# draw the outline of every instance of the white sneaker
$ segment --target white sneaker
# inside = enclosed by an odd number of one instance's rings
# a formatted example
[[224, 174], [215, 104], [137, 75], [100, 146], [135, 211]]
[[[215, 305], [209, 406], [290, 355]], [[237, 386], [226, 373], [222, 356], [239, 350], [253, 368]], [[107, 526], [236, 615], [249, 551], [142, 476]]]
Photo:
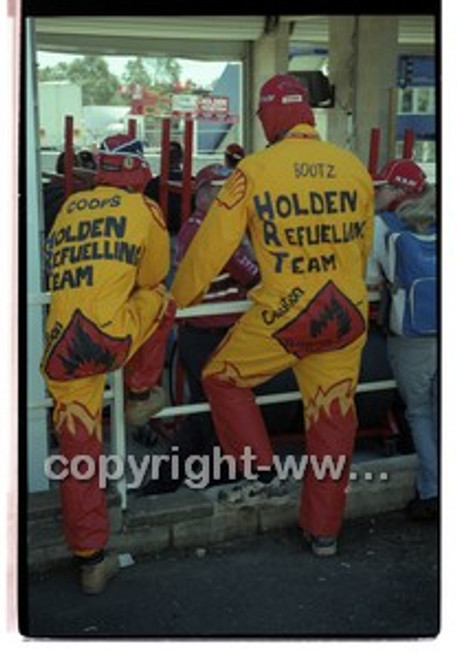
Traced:
[[289, 496], [289, 491], [287, 485], [287, 481], [282, 480], [276, 475], [273, 480], [269, 483], [265, 485], [267, 497], [272, 499], [285, 498]]
[[219, 494], [219, 501], [231, 504], [249, 504], [264, 500], [280, 498], [286, 498], [289, 494], [286, 485], [277, 476], [269, 483], [264, 483], [258, 480], [250, 480], [246, 479], [236, 484], [229, 490], [222, 490]]
[[307, 531], [303, 531], [303, 537], [307, 545], [310, 547], [312, 552], [317, 556], [322, 557], [326, 557], [335, 555], [338, 549], [337, 542], [337, 538], [333, 536], [314, 536]]
[[263, 497], [264, 493], [264, 485], [256, 480], [248, 480], [246, 479], [235, 485], [228, 491], [223, 491], [220, 493], [219, 500], [231, 504], [248, 503], [252, 503]]

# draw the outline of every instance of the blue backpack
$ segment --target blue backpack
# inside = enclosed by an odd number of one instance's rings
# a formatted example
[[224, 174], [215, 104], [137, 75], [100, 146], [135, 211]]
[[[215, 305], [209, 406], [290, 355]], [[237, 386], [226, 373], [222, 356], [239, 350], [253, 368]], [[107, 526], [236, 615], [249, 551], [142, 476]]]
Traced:
[[436, 229], [434, 225], [428, 234], [419, 234], [410, 229], [394, 212], [382, 212], [381, 216], [388, 229], [385, 240], [387, 259], [385, 275], [389, 283], [390, 294], [389, 329], [396, 335], [411, 337], [437, 335], [437, 272], [436, 249]]

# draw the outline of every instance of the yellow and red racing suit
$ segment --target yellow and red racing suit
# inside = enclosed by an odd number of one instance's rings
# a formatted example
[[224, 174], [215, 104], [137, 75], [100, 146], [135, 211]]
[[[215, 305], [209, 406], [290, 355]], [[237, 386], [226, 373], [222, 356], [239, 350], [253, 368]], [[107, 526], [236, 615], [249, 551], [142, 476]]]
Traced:
[[355, 155], [335, 145], [320, 140], [316, 130], [307, 124], [298, 124], [279, 142], [244, 159], [222, 188], [178, 270], [171, 292], [179, 306], [186, 306], [196, 301], [236, 248], [247, 229], [261, 272], [261, 283], [250, 291], [249, 296], [254, 304], [230, 331], [209, 361], [203, 373], [204, 385], [220, 441], [225, 452], [238, 458], [247, 446], [251, 447], [260, 468], [272, 465], [273, 454], [261, 415], [250, 389], [286, 368], [293, 367], [304, 404], [307, 454], [318, 458], [345, 456], [345, 470], [339, 479], [317, 477], [308, 468], [303, 483], [300, 517], [301, 526], [314, 535], [335, 535], [340, 527], [356, 425], [354, 401], [362, 349], [366, 339], [367, 297], [364, 279], [366, 261], [371, 248], [373, 228], [373, 183], [367, 170]]
[[[46, 324], [46, 341], [41, 367], [46, 384], [55, 402], [53, 417], [62, 454], [69, 462], [78, 455], [89, 456], [97, 468], [102, 446], [102, 410], [106, 373], [125, 365], [125, 384], [130, 391], [142, 391], [156, 385], [162, 374], [167, 337], [172, 325], [176, 306], [162, 283], [169, 269], [169, 237], [159, 207], [141, 194], [106, 185], [99, 185], [93, 189], [74, 193], [63, 204], [45, 244], [46, 268], [51, 299]], [[108, 528], [104, 491], [98, 486], [98, 472], [90, 479], [80, 480], [74, 477], [70, 475], [61, 481], [61, 489], [64, 527], [69, 545], [75, 554], [84, 555], [103, 548], [107, 540]]]

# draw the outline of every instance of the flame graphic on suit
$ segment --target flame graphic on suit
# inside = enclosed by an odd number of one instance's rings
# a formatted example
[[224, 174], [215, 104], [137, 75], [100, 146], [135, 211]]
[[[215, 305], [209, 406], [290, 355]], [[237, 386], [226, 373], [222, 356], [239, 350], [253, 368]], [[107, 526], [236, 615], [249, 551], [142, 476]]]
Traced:
[[[243, 466], [240, 456], [248, 446], [257, 457], [257, 466], [272, 466], [273, 450], [251, 388], [289, 368], [293, 369], [303, 401], [306, 431], [306, 450], [309, 455], [343, 457], [350, 464], [357, 423], [354, 401], [362, 350], [366, 339], [368, 303], [364, 275], [373, 237], [373, 184], [369, 173], [355, 155], [330, 143], [322, 142], [313, 126], [301, 124], [296, 126], [282, 139], [268, 148], [245, 157], [223, 187], [211, 207], [205, 222], [180, 264], [172, 289], [177, 305], [184, 307], [194, 303], [221, 269], [246, 233], [250, 238], [261, 273], [261, 283], [248, 293], [254, 305], [238, 320], [212, 355], [203, 372], [203, 382], [220, 442], [225, 452], [236, 457], [240, 470]], [[314, 535], [337, 535], [341, 525], [348, 475], [347, 466], [340, 479], [316, 478], [308, 469], [303, 483], [300, 513], [300, 526]]]
[[[165, 357], [166, 341], [174, 321], [176, 305], [162, 283], [169, 269], [169, 238], [159, 207], [141, 195], [109, 186], [99, 186], [94, 189], [75, 193], [64, 203], [47, 240], [47, 264], [54, 264], [49, 279], [58, 285], [51, 292], [51, 302], [46, 324], [47, 338], [41, 368], [48, 389], [55, 402], [53, 416], [61, 454], [69, 461], [79, 455], [88, 456], [96, 466], [102, 452], [102, 411], [106, 374], [124, 366], [124, 381], [127, 389], [139, 391], [155, 386], [161, 378]], [[99, 486], [98, 468], [91, 478], [81, 480], [70, 474], [60, 482], [64, 529], [67, 541], [74, 554], [83, 555], [100, 550], [106, 545], [109, 532], [105, 493]], [[78, 280], [70, 274], [84, 261], [85, 272], [91, 272], [90, 278]]]

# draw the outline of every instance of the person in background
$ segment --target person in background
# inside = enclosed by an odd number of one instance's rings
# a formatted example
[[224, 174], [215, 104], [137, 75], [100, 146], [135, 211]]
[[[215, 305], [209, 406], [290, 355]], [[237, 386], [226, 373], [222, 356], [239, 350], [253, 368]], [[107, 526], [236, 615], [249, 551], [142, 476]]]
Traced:
[[[61, 152], [58, 156], [56, 162], [56, 174], [52, 176], [43, 186], [44, 222], [45, 235], [47, 235], [51, 229], [58, 213], [65, 199], [65, 152]], [[78, 190], [86, 189], [91, 187], [93, 176], [87, 177], [81, 170], [82, 164], [78, 154], [73, 153], [72, 157], [73, 169], [73, 189]]]
[[[176, 236], [181, 226], [181, 195], [168, 191], [168, 198], [167, 226], [171, 236]], [[169, 148], [169, 180], [174, 181], [182, 181], [183, 177], [183, 150], [181, 144], [177, 141], [170, 141]], [[145, 188], [144, 194], [158, 203], [160, 198], [160, 173], [150, 179]]]
[[99, 482], [102, 447], [102, 420], [103, 397], [107, 374], [123, 366], [126, 391], [126, 422], [134, 426], [142, 426], [165, 405], [164, 393], [159, 385], [164, 363], [167, 338], [174, 320], [176, 306], [163, 284], [169, 268], [169, 237], [159, 206], [140, 193], [151, 174], [140, 143], [126, 135], [109, 136], [101, 145], [94, 189], [74, 192], [64, 203], [46, 240], [46, 254], [50, 303], [46, 324], [46, 338], [41, 370], [54, 404], [53, 419], [62, 459], [67, 466], [80, 456], [84, 456], [86, 467], [80, 466], [81, 479], [70, 470], [60, 482], [60, 489], [64, 532], [71, 551], [81, 566], [81, 589], [88, 594], [99, 594], [118, 569], [118, 556], [105, 552], [109, 531], [105, 492]]
[[[221, 314], [181, 320], [178, 325], [178, 344], [180, 359], [185, 370], [190, 396], [189, 404], [204, 402], [205, 398], [201, 380], [202, 370], [209, 357], [221, 342], [228, 330], [239, 318], [239, 314]], [[172, 474], [171, 461], [162, 463], [158, 479], [152, 479], [141, 488], [139, 494], [146, 495], [175, 491], [183, 481], [185, 460], [192, 455], [210, 456], [212, 450], [218, 443], [211, 417], [207, 412], [203, 414], [189, 415], [179, 427], [167, 455], [179, 455], [179, 475]], [[259, 270], [247, 241], [242, 241], [219, 273], [211, 282], [201, 301], [202, 303], [223, 302], [245, 299], [247, 291], [259, 282]], [[230, 170], [218, 164], [211, 164], [200, 169], [195, 178], [195, 210], [182, 227], [177, 237], [177, 267], [202, 227], [209, 209], [221, 186], [230, 174]]]
[[[180, 192], [173, 192], [169, 191], [168, 194], [166, 222], [170, 236], [170, 256], [171, 268], [166, 281], [167, 286], [171, 285], [175, 273], [176, 253], [176, 238], [181, 226], [181, 217], [182, 197]], [[178, 141], [170, 141], [169, 148], [169, 181], [183, 181], [183, 149], [181, 145]], [[161, 176], [159, 174], [150, 179], [145, 188], [144, 193], [145, 195], [160, 204], [160, 186]], [[194, 195], [191, 196], [191, 212], [194, 208]]]
[[[372, 283], [380, 283], [384, 286], [388, 302], [384, 322], [387, 333], [388, 358], [401, 396], [406, 406], [405, 417], [408, 422], [419, 463], [416, 485], [416, 497], [408, 504], [407, 513], [412, 519], [421, 520], [436, 519], [438, 514], [438, 485], [437, 352], [437, 329], [433, 327], [435, 323], [429, 321], [429, 329], [425, 331], [424, 320], [428, 308], [426, 301], [427, 292], [419, 283], [415, 288], [421, 296], [414, 304], [419, 315], [417, 328], [405, 326], [407, 308], [397, 302], [408, 297], [414, 293], [402, 294], [405, 284], [394, 270], [392, 261], [394, 244], [388, 240], [391, 233], [408, 238], [411, 234], [420, 240], [407, 241], [413, 251], [406, 258], [406, 265], [414, 263], [417, 277], [429, 261], [432, 265], [432, 272], [428, 272], [422, 279], [431, 281], [436, 265], [430, 258], [436, 258], [436, 189], [426, 181], [426, 173], [411, 159], [397, 159], [387, 163], [375, 179], [375, 225], [373, 249], [367, 268], [367, 280]], [[436, 312], [436, 283], [429, 290], [432, 317]], [[401, 244], [397, 238], [395, 244], [398, 251]], [[421, 237], [424, 251], [421, 251]]]
[[97, 169], [97, 164], [96, 159], [93, 153], [88, 149], [82, 149], [77, 153], [80, 165], [84, 169], [96, 171]]
[[[213, 202], [205, 220], [180, 264], [171, 291], [180, 308], [196, 303], [248, 231], [261, 273], [261, 283], [248, 293], [253, 305], [228, 333], [203, 370], [203, 384], [222, 449], [237, 461], [239, 472], [246, 474], [245, 497], [277, 482], [274, 458], [267, 431], [251, 388], [292, 367], [298, 382], [304, 406], [307, 454], [317, 462], [330, 458], [339, 468], [339, 474], [316, 475], [313, 469], [306, 470], [302, 490], [299, 521], [305, 539], [317, 556], [335, 555], [343, 515], [357, 423], [354, 398], [358, 381], [362, 349], [366, 341], [368, 301], [365, 280], [366, 262], [371, 248], [373, 227], [373, 182], [363, 163], [352, 153], [320, 139], [306, 89], [294, 75], [275, 75], [262, 86], [257, 113], [270, 146], [242, 159]], [[248, 449], [254, 463], [247, 474], [244, 458]]]
[[236, 143], [230, 143], [226, 148], [224, 152], [224, 163], [226, 167], [230, 169], [234, 169], [245, 156], [245, 151], [242, 146]]

